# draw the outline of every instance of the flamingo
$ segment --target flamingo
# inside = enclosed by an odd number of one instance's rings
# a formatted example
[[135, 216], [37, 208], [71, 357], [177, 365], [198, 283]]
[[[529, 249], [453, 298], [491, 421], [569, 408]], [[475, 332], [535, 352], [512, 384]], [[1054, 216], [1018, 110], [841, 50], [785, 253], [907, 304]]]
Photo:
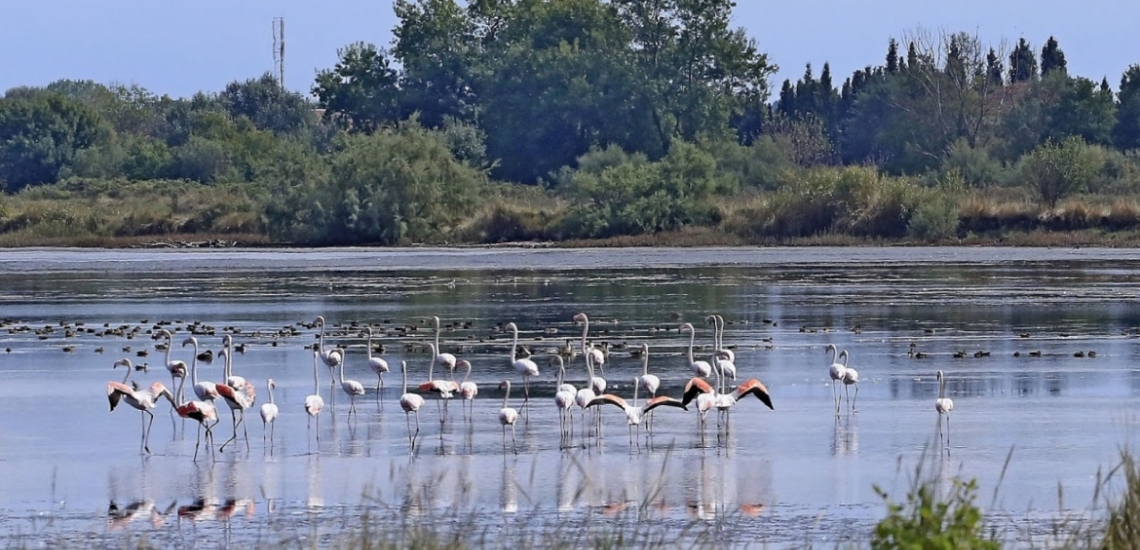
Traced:
[[314, 324], [320, 327], [318, 343], [318, 349], [320, 354], [320, 358], [330, 370], [330, 375], [335, 380], [333, 369], [339, 365], [344, 359], [343, 353], [339, 349], [325, 350], [324, 347], [325, 325], [325, 320], [323, 316], [319, 316], [315, 319]]
[[343, 390], [350, 398], [350, 406], [349, 415], [355, 413], [355, 398], [356, 396], [365, 394], [365, 390], [362, 384], [358, 381], [344, 378], [344, 363], [343, 359], [339, 364], [341, 385]]
[[[421, 392], [433, 392], [438, 394], [440, 401], [449, 400], [453, 397], [453, 393], [460, 390], [459, 385], [453, 381], [445, 380], [437, 380], [433, 378], [435, 360], [433, 359], [429, 365], [428, 381], [420, 385], [418, 389]], [[445, 416], [442, 408], [438, 408], [439, 416], [441, 425], [445, 422]], [[433, 344], [430, 343], [426, 345], [432, 350], [433, 358], [435, 357], [435, 349]], [[439, 407], [439, 401], [436, 406]]]
[[935, 408], [939, 415], [939, 437], [942, 438], [942, 415], [946, 416], [946, 444], [948, 448], [950, 444], [949, 435], [950, 425], [949, 427], [950, 413], [954, 407], [953, 399], [945, 397], [945, 388], [946, 382], [942, 371], [938, 369], [936, 377], [939, 387], [939, 395], [935, 402]]
[[466, 372], [459, 386], [459, 390], [460, 394], [464, 400], [470, 403], [471, 413], [473, 416], [473, 401], [478, 393], [478, 387], [476, 383], [469, 380], [472, 367], [470, 362], [466, 360], [459, 360], [456, 367], [466, 367]]
[[628, 404], [622, 397], [612, 394], [604, 394], [587, 403], [587, 407], [605, 404], [612, 404], [622, 409], [626, 413], [629, 432], [630, 444], [631, 448], [633, 444], [633, 430], [636, 425], [640, 431], [640, 423], [645, 414], [660, 406], [669, 406], [681, 408], [687, 411], [687, 406], [675, 398], [665, 396], [655, 397], [649, 400], [643, 405], [637, 406], [638, 396], [639, 379], [635, 378], [633, 382], [634, 390], [633, 405]]
[[682, 332], [686, 330], [690, 332], [690, 342], [687, 353], [687, 357], [690, 369], [693, 371], [696, 377], [706, 378], [710, 376], [712, 372], [712, 367], [708, 362], [701, 360], [694, 360], [693, 350], [695, 335], [695, 329], [691, 323], [685, 323], [679, 328]]
[[232, 336], [226, 333], [223, 338], [223, 348], [219, 354], [225, 356], [224, 365], [224, 376], [225, 384], [236, 389], [243, 389], [247, 383], [243, 377], [232, 375], [232, 368], [234, 348]]
[[[188, 372], [188, 367], [184, 361], [171, 359], [172, 343], [173, 337], [170, 331], [166, 329], [160, 329], [158, 335], [167, 338], [167, 343], [165, 353], [165, 366], [171, 376], [173, 388], [177, 385], [176, 378], [184, 378]], [[180, 394], [179, 398], [181, 401], [182, 397]], [[181, 384], [176, 386], [181, 388]]]
[[681, 403], [686, 406], [695, 399], [697, 404], [698, 420], [698, 424], [703, 424], [708, 413], [715, 405], [717, 393], [714, 387], [706, 380], [699, 377], [693, 377], [686, 384]]
[[[230, 418], [234, 420], [234, 434], [217, 448], [219, 453], [227, 451], [225, 446], [237, 438], [237, 425], [242, 423], [242, 429], [245, 435], [245, 450], [250, 451], [250, 433], [245, 424], [245, 410], [251, 408], [257, 399], [257, 393], [250, 382], [241, 377], [233, 375], [234, 364], [233, 359], [233, 350], [222, 349], [222, 353], [226, 353], [226, 382], [214, 386], [218, 391], [218, 395], [224, 399], [229, 407]], [[234, 340], [226, 334], [226, 344], [229, 348], [234, 345]], [[238, 422], [237, 415], [238, 411], [242, 413], [242, 420]]]
[[[838, 417], [840, 406], [840, 397], [837, 391], [836, 383], [843, 380], [845, 375], [846, 367], [842, 364], [838, 362], [838, 348], [833, 344], [828, 344], [827, 348], [825, 352], [829, 351], [833, 353], [832, 363], [829, 369], [829, 376], [832, 381], [833, 395], [835, 403], [835, 413]], [[842, 353], [846, 354], [846, 350]]]
[[269, 402], [262, 405], [260, 409], [260, 415], [263, 421], [263, 447], [265, 443], [265, 434], [266, 426], [272, 424], [270, 427], [271, 431], [269, 440], [273, 443], [275, 432], [275, 426], [274, 422], [278, 415], [278, 406], [275, 404], [273, 390], [275, 387], [275, 381], [271, 378], [267, 380], [267, 386], [269, 398]]
[[380, 357], [374, 357], [372, 354], [373, 349], [372, 345], [373, 331], [370, 325], [367, 329], [368, 338], [367, 341], [368, 364], [372, 371], [376, 373], [378, 377], [377, 393], [378, 397], [381, 395], [381, 390], [384, 386], [383, 382], [382, 375], [389, 372], [389, 366], [386, 360]]
[[451, 374], [452, 380], [454, 380], [454, 372], [457, 367], [457, 362], [456, 358], [453, 354], [440, 352], [440, 318], [437, 316], [432, 316], [433, 321], [435, 336], [433, 356], [433, 362], [439, 367], [448, 369]]
[[[170, 391], [160, 382], [154, 382], [147, 390], [136, 390], [132, 387], [125, 384], [126, 378], [123, 383], [115, 382], [107, 382], [107, 394], [112, 412], [121, 400], [141, 412], [140, 418], [144, 423], [142, 433], [142, 450], [149, 454], [149, 437], [150, 427], [153, 423], [154, 416], [151, 410], [156, 408], [159, 398], [164, 397], [176, 408], [174, 398]], [[128, 377], [133, 367], [129, 359], [121, 359], [115, 363], [113, 368], [122, 365], [128, 369]], [[146, 416], [150, 416], [150, 421], [146, 424]]]
[[215, 383], [211, 382], [198, 382], [197, 373], [197, 367], [199, 351], [199, 344], [196, 337], [192, 336], [184, 340], [182, 344], [183, 347], [191, 343], [194, 347], [194, 358], [191, 364], [191, 377], [192, 389], [199, 400], [206, 401], [214, 401], [218, 396]]
[[318, 426], [316, 438], [319, 446], [319, 415], [324, 407], [324, 401], [320, 394], [319, 387], [318, 366], [319, 350], [314, 350], [313, 353], [314, 360], [313, 365], [314, 389], [314, 393], [306, 397], [304, 403], [305, 410], [308, 415], [308, 429], [311, 431], [312, 418], [318, 418]]
[[[638, 385], [650, 394], [650, 399], [655, 398], [660, 385], [660, 379], [656, 376], [648, 373], [649, 355], [649, 347], [647, 343], [643, 343], [641, 347], [641, 354], [643, 361], [643, 373], [638, 379]], [[647, 419], [647, 428], [651, 434], [652, 420], [652, 413]]]
[[560, 434], [565, 438], [568, 434], [572, 437], [573, 428], [572, 425], [572, 412], [570, 415], [570, 431], [566, 430], [566, 415], [573, 407], [577, 393], [573, 386], [568, 384], [563, 383], [565, 372], [565, 366], [560, 356], [556, 356], [550, 360], [552, 365], [556, 357], [559, 363], [558, 370], [557, 392], [554, 397], [554, 402], [559, 411], [560, 423]]
[[578, 313], [573, 317], [573, 321], [577, 323], [583, 323], [583, 331], [581, 341], [581, 345], [583, 356], [588, 358], [592, 361], [593, 365], [602, 368], [602, 377], [596, 377], [591, 373], [590, 385], [592, 390], [599, 394], [605, 393], [606, 383], [604, 371], [605, 354], [600, 350], [591, 345], [587, 346], [587, 337], [589, 326], [589, 321], [588, 316], [584, 313]]
[[[424, 399], [421, 395], [414, 393], [409, 393], [407, 387], [407, 361], [401, 361], [401, 365], [403, 378], [403, 387], [402, 394], [400, 398], [400, 404], [405, 413], [409, 436], [410, 449], [414, 451], [414, 441], [420, 430], [418, 412], [424, 403]], [[408, 413], [416, 413], [416, 428], [415, 435], [412, 435]]]
[[717, 314], [713, 316], [715, 320], [714, 327], [720, 326], [716, 330], [715, 343], [714, 347], [715, 353], [715, 360], [721, 376], [722, 392], [724, 391], [723, 387], [727, 382], [727, 378], [731, 378], [735, 382], [737, 373], [735, 363], [735, 354], [723, 344], [724, 321], [722, 316]]
[[[208, 448], [213, 445], [213, 439], [212, 428], [218, 423], [219, 419], [216, 407], [212, 400], [201, 400], [182, 403], [175, 408], [180, 417], [195, 420], [199, 425], [198, 434], [196, 440], [194, 459], [195, 462], [198, 454], [202, 436], [201, 435], [202, 428], [205, 427], [205, 438], [207, 442]], [[181, 384], [185, 384], [185, 379], [183, 379]]]
[[533, 361], [527, 358], [516, 358], [516, 352], [518, 341], [518, 329], [514, 322], [509, 322], [506, 328], [511, 330], [513, 334], [513, 339], [511, 347], [510, 359], [514, 369], [522, 375], [524, 383], [524, 399], [523, 408], [527, 410], [527, 422], [529, 419], [529, 410], [527, 406], [529, 401], [529, 378], [540, 374], [537, 364]]
[[[851, 410], [855, 411], [855, 403], [857, 399], [858, 390], [859, 374], [855, 368], [847, 366], [849, 355], [845, 349], [842, 355], [844, 359], [843, 365], [845, 368], [844, 376], [842, 380], [844, 384], [848, 399], [851, 404]], [[855, 399], [851, 399], [849, 387], [855, 384]]]
[[509, 396], [511, 384], [508, 379], [504, 379], [499, 386], [500, 389], [505, 389], [504, 395], [503, 406], [499, 413], [499, 420], [503, 430], [504, 448], [505, 451], [505, 441], [506, 427], [510, 424], [512, 432], [512, 446], [515, 454], [517, 455], [517, 445], [515, 427], [519, 414], [516, 409], [509, 407]]
[[[586, 430], [585, 427], [585, 410], [589, 402], [593, 400], [597, 395], [588, 383], [587, 387], [577, 390], [575, 394], [575, 403], [578, 405], [582, 412], [583, 438], [584, 439]], [[587, 355], [585, 359], [588, 380], [593, 380], [593, 372], [592, 359]], [[596, 420], [595, 425], [598, 425]]]

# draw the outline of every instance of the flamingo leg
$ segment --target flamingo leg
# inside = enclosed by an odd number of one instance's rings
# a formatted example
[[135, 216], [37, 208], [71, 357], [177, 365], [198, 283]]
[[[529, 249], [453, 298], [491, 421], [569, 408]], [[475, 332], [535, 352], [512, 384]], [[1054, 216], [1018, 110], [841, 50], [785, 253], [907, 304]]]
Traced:
[[409, 444], [410, 448], [415, 448], [413, 447], [412, 434], [410, 420], [410, 415], [407, 411], [405, 414], [406, 424], [407, 431], [409, 439]]
[[[416, 436], [417, 438], [420, 431], [420, 423], [418, 413], [418, 409], [415, 413], [416, 423], [416, 427], [415, 436], [413, 436], [413, 443]], [[414, 448], [414, 443], [413, 445], [413, 450]]]
[[149, 449], [149, 435], [151, 426], [153, 425], [154, 417], [153, 413], [144, 410], [144, 412], [150, 416], [150, 420], [144, 433], [144, 449], [148, 455], [152, 453]]
[[237, 436], [236, 430], [238, 425], [237, 417], [237, 413], [236, 409], [231, 409], [232, 424], [233, 428], [233, 433], [231, 437], [223, 443], [221, 447], [219, 448], [219, 452], [224, 452], [224, 448], [231, 442], [235, 440]]
[[846, 399], [847, 399], [849, 406], [851, 403], [850, 390], [850, 386], [846, 384], [844, 384], [845, 390]]
[[855, 411], [856, 406], [855, 404], [857, 400], [857, 394], [858, 396], [859, 387], [857, 383], [855, 386], [855, 393], [854, 398], [851, 403], [852, 411]]
[[950, 416], [948, 413], [946, 416], [946, 445], [948, 449], [950, 446]]
[[523, 407], [525, 415], [524, 422], [529, 423], [529, 376], [524, 374], [524, 400]]
[[265, 447], [266, 446], [267, 436], [268, 427], [266, 422], [263, 419], [263, 447]]
[[516, 436], [516, 431], [515, 424], [513, 423], [511, 424], [512, 438], [512, 446], [514, 454], [516, 455], [518, 454]]

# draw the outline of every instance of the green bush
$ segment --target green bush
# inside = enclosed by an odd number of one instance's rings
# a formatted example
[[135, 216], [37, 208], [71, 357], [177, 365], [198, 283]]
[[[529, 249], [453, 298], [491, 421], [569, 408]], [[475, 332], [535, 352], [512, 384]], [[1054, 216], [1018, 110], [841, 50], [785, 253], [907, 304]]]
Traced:
[[998, 541], [985, 537], [983, 531], [983, 516], [981, 510], [974, 504], [977, 487], [973, 480], [964, 482], [956, 478], [951, 481], [951, 492], [944, 498], [938, 498], [936, 480], [916, 481], [915, 486], [907, 495], [905, 503], [894, 503], [886, 492], [876, 486], [875, 490], [887, 505], [889, 515], [877, 524], [872, 535], [871, 546], [872, 550], [996, 550], [1000, 548]]
[[908, 225], [908, 235], [915, 238], [930, 241], [938, 241], [956, 236], [960, 222], [958, 208], [956, 202], [945, 197], [933, 194], [929, 194], [919, 203], [912, 216]]
[[797, 172], [760, 210], [746, 213], [752, 219], [743, 225], [745, 232], [758, 236], [799, 237], [831, 233], [845, 233], [859, 236], [882, 237], [900, 237], [906, 235], [911, 217], [918, 202], [920, 187], [910, 178], [884, 176], [871, 167], [849, 167], [845, 168], [819, 168]]
[[1072, 136], [1059, 143], [1049, 141], [1043, 144], [1022, 158], [1020, 169], [1024, 182], [1037, 190], [1042, 201], [1051, 208], [1055, 207], [1058, 200], [1082, 189], [1096, 178], [1103, 164], [1101, 156], [1080, 137]]
[[970, 147], [965, 139], [960, 139], [952, 145], [948, 154], [942, 165], [941, 172], [946, 173], [955, 170], [970, 187], [982, 187], [1004, 183], [1008, 178], [1005, 169], [1000, 162], [992, 157], [987, 149], [980, 147]]
[[718, 176], [715, 158], [691, 144], [679, 142], [673, 144], [669, 154], [658, 162], [648, 162], [643, 155], [628, 155], [614, 147], [584, 156], [579, 162], [579, 170], [562, 172], [559, 176], [560, 189], [573, 201], [563, 225], [564, 234], [569, 237], [598, 238], [679, 230], [690, 225], [707, 225], [719, 222], [719, 211], [710, 203], [713, 195], [734, 192], [734, 187], [727, 179]]

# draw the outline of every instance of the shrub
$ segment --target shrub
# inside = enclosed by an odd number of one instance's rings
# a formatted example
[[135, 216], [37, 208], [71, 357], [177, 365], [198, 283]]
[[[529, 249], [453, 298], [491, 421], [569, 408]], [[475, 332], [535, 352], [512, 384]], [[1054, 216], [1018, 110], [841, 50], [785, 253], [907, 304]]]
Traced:
[[993, 158], [987, 149], [971, 147], [964, 139], [960, 139], [952, 145], [948, 154], [942, 165], [942, 173], [956, 171], [969, 186], [976, 187], [982, 187], [1001, 183], [1006, 179], [1005, 170], [1000, 162]]
[[905, 503], [893, 503], [887, 493], [876, 485], [875, 490], [887, 505], [889, 515], [877, 524], [872, 535], [871, 546], [873, 550], [929, 549], [934, 550], [970, 549], [985, 550], [997, 550], [1001, 547], [997, 540], [983, 536], [983, 513], [974, 503], [977, 489], [975, 481], [964, 482], [956, 478], [951, 481], [951, 491], [945, 498], [938, 498], [936, 480], [917, 481], [907, 495]]
[[956, 202], [942, 196], [931, 194], [921, 201], [915, 210], [909, 222], [907, 231], [910, 236], [919, 239], [930, 241], [936, 241], [951, 238], [957, 235], [959, 224], [959, 212]]
[[1080, 137], [1072, 136], [1059, 143], [1050, 141], [1043, 144], [1024, 157], [1021, 162], [1021, 172], [1023, 180], [1038, 191], [1041, 200], [1051, 208], [1055, 207], [1058, 200], [1078, 191], [1096, 178], [1104, 161]]

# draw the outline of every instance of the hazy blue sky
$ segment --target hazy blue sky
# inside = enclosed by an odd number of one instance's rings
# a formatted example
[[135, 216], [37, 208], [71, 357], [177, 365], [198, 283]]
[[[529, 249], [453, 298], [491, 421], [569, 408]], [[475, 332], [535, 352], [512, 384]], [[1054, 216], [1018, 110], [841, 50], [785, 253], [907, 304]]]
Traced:
[[[272, 67], [271, 18], [282, 15], [286, 21], [286, 78], [288, 87], [308, 92], [316, 70], [334, 65], [337, 47], [359, 40], [388, 45], [395, 20], [389, 0], [198, 0], [0, 0], [0, 91], [19, 85], [41, 85], [62, 78], [138, 84], [157, 93], [184, 96], [200, 90], [217, 91], [230, 81], [258, 76]], [[987, 43], [1026, 37], [1038, 51], [1049, 35], [1056, 36], [1068, 59], [1070, 72], [1097, 80], [1106, 75], [1115, 89], [1126, 66], [1140, 62], [1140, 2], [1129, 0], [959, 0], [955, 2], [827, 0], [778, 1], [739, 0], [735, 23], [746, 28], [781, 71], [771, 84], [775, 92], [784, 78], [798, 78], [806, 62], [812, 62], [817, 74], [824, 61], [830, 61], [837, 85], [857, 67], [882, 63], [888, 39], [919, 27], [977, 32]]]

